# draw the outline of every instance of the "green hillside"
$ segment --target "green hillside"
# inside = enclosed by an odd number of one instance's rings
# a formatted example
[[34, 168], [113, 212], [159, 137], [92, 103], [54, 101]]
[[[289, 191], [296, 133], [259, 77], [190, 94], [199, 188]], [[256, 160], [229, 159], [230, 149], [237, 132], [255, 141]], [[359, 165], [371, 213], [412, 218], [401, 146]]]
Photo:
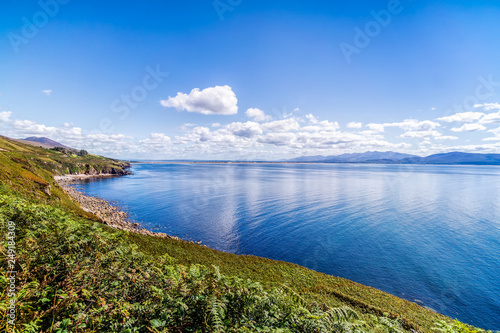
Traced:
[[[16, 332], [390, 332], [416, 331], [421, 332], [480, 332], [418, 305], [348, 280], [319, 273], [293, 264], [251, 256], [239, 256], [214, 250], [189, 242], [174, 239], [154, 237], [113, 229], [99, 222], [98, 218], [79, 207], [55, 182], [53, 176], [71, 173], [126, 173], [128, 163], [93, 155], [81, 156], [30, 146], [0, 137], [0, 222], [3, 231], [0, 248], [5, 257], [9, 252], [8, 230], [15, 229], [16, 283]], [[0, 330], [5, 331], [9, 326], [9, 273], [12, 269], [3, 259], [0, 277], [0, 308], [2, 315]]]

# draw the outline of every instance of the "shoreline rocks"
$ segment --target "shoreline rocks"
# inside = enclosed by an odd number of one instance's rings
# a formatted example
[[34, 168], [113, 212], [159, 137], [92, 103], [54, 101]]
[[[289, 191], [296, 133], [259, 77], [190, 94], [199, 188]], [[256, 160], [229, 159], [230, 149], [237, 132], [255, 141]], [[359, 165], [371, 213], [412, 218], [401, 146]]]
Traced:
[[79, 181], [84, 179], [117, 177], [119, 175], [113, 174], [99, 174], [95, 175], [81, 174], [74, 174], [72, 175], [54, 176], [54, 179], [60, 187], [64, 189], [71, 198], [79, 204], [86, 211], [95, 215], [105, 224], [113, 228], [124, 230], [137, 233], [156, 237], [169, 238], [178, 240], [182, 240], [175, 236], [170, 236], [164, 233], [158, 232], [153, 232], [140, 227], [140, 224], [130, 219], [129, 214], [123, 211], [117, 206], [104, 199], [97, 197], [87, 195], [79, 191], [76, 187]]

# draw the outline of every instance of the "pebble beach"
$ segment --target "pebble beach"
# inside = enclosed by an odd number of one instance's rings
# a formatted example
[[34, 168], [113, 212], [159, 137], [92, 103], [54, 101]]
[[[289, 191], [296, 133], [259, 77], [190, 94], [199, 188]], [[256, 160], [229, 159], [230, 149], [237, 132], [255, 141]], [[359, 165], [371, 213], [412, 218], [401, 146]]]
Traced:
[[140, 226], [140, 224], [130, 219], [128, 213], [121, 210], [117, 205], [112, 203], [107, 200], [98, 197], [86, 195], [78, 190], [77, 185], [79, 181], [92, 178], [99, 178], [118, 177], [114, 174], [103, 174], [95, 175], [77, 174], [75, 175], [71, 175], [55, 176], [54, 178], [58, 185], [62, 188], [86, 211], [95, 215], [105, 224], [114, 228], [128, 231], [151, 236], [176, 239], [181, 239], [175, 236], [171, 236], [164, 233], [150, 231]]

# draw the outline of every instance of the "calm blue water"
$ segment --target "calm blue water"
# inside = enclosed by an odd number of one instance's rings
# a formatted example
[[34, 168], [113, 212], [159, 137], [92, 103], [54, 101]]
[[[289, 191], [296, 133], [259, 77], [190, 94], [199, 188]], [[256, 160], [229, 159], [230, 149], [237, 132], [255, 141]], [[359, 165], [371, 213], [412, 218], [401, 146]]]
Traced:
[[250, 254], [291, 262], [332, 275], [344, 277], [374, 287], [434, 309], [441, 313], [484, 328], [500, 330], [500, 166], [427, 166], [316, 164], [289, 165], [215, 164], [135, 164], [133, 168], [134, 175], [86, 182], [82, 185], [86, 193], [117, 201], [148, 229], [202, 242], [212, 248], [240, 254]]

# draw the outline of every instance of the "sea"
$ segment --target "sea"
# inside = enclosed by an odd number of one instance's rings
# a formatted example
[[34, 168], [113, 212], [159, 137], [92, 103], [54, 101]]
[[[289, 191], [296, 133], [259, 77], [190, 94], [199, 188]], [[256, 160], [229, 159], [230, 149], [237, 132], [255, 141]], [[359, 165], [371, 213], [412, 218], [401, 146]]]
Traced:
[[85, 193], [117, 202], [136, 221], [149, 230], [163, 232], [189, 240], [199, 241], [211, 248], [238, 254], [248, 254], [295, 263], [320, 272], [349, 279], [384, 291], [419, 304], [456, 319], [485, 329], [500, 330], [500, 166], [336, 164], [180, 163], [137, 163], [132, 166], [133, 175], [84, 181], [79, 185]]

